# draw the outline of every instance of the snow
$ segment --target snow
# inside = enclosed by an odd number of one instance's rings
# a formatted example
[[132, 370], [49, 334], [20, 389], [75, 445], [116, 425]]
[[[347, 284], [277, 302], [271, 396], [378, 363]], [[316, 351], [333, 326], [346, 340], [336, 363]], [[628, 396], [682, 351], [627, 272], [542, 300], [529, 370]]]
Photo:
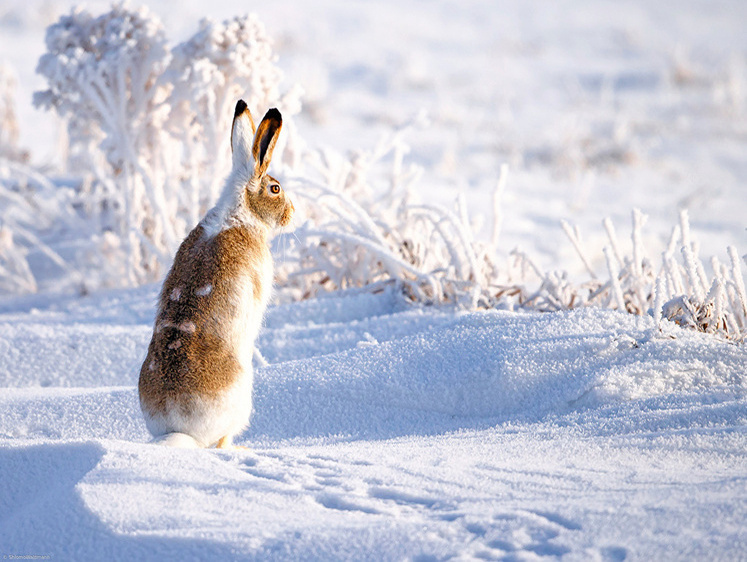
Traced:
[[745, 348], [668, 324], [659, 333], [653, 319], [594, 309], [542, 314], [495, 312], [456, 313], [439, 308], [405, 308], [393, 294], [351, 294], [271, 308], [258, 347], [271, 364], [256, 371], [253, 424], [237, 441], [249, 449], [226, 452], [179, 450], [151, 445], [139, 408], [135, 379], [152, 327], [152, 317], [140, 312], [154, 302], [158, 287], [68, 299], [30, 312], [5, 312], [0, 317], [4, 381], [0, 407], [1, 534], [7, 552], [80, 559], [107, 555], [115, 558], [356, 559], [529, 558], [548, 555], [582, 559], [621, 560], [628, 556], [661, 559], [738, 558], [747, 552], [743, 526], [747, 513], [747, 381]]
[[[270, 307], [257, 346], [268, 365], [256, 367], [253, 420], [233, 451], [171, 449], [151, 444], [137, 400], [137, 377], [151, 336], [159, 285], [104, 291], [83, 297], [62, 296], [51, 291], [22, 297], [0, 294], [0, 555], [60, 559], [437, 560], [562, 558], [566, 560], [741, 560], [747, 553], [747, 347], [663, 321], [592, 308], [541, 314], [406, 305], [391, 288], [376, 294], [351, 291]], [[701, 255], [724, 254], [728, 244], [745, 254], [745, 60], [745, 2], [588, 2], [453, 2], [302, 3], [279, 0], [256, 8], [275, 44], [286, 80], [307, 90], [298, 126], [306, 142], [346, 151], [369, 147], [425, 107], [431, 124], [412, 133], [408, 158], [425, 168], [421, 188], [429, 200], [450, 203], [461, 190], [474, 218], [489, 209], [502, 164], [509, 163], [500, 237], [506, 251], [520, 244], [548, 267], [583, 268], [571, 244], [560, 244], [562, 219], [580, 225], [585, 250], [602, 245], [606, 215], [619, 226], [636, 206], [648, 215], [646, 248], [662, 247], [681, 209], [688, 209]], [[67, 2], [9, 1], [0, 11], [0, 55], [18, 71], [21, 144], [41, 160], [56, 161], [54, 120], [31, 109], [31, 92], [44, 87], [32, 73], [43, 48], [43, 28], [69, 9]], [[204, 2], [151, 3], [175, 42], [192, 34], [205, 11]], [[216, 20], [244, 12], [243, 3], [224, 2], [210, 7]], [[108, 8], [108, 2], [89, 2], [94, 13]]]

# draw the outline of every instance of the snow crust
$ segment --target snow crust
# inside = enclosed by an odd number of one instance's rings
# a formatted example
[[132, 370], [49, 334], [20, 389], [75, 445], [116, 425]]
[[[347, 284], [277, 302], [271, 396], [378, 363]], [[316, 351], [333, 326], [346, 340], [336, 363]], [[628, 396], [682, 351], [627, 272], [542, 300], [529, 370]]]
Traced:
[[153, 318], [140, 312], [155, 300], [157, 286], [63, 301], [33, 310], [0, 313], [3, 385], [0, 401], [0, 470], [4, 483], [0, 496], [0, 536], [11, 553], [51, 554], [60, 558], [98, 557], [158, 559], [165, 557], [283, 560], [499, 558], [636, 559], [738, 558], [747, 553], [743, 524], [747, 518], [747, 384], [745, 347], [667, 324], [662, 334], [651, 319], [594, 309], [542, 314], [497, 312], [455, 313], [439, 308], [406, 308], [391, 294], [351, 294], [271, 308], [258, 346], [270, 365], [256, 369], [254, 413], [250, 428], [237, 440], [247, 451], [175, 450], [151, 444], [137, 403], [136, 373], [150, 333]]

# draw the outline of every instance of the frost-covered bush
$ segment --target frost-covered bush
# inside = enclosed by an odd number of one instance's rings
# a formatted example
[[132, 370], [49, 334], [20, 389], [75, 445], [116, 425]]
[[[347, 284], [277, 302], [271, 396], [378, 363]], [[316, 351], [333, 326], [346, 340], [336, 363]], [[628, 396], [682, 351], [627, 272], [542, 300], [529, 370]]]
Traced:
[[475, 242], [465, 215], [418, 201], [414, 187], [423, 172], [415, 166], [404, 169], [403, 157], [407, 150], [404, 137], [413, 122], [400, 129], [369, 152], [357, 151], [348, 159], [330, 150], [308, 154], [309, 175], [297, 180], [294, 195], [304, 200], [303, 215], [307, 220], [295, 230], [293, 239], [286, 243], [280, 275], [283, 292], [291, 298], [306, 298], [322, 291], [360, 287], [375, 291], [384, 285], [396, 284], [409, 301], [431, 303], [452, 302], [469, 308], [480, 304], [481, 287], [488, 285], [495, 268], [488, 248]]
[[37, 70], [47, 81], [49, 88], [34, 95], [35, 106], [54, 109], [68, 122], [68, 136], [77, 165], [83, 165], [94, 174], [103, 190], [111, 183], [112, 229], [124, 242], [128, 264], [126, 281], [132, 284], [144, 281], [160, 273], [159, 264], [168, 261], [168, 249], [176, 244], [183, 229], [176, 219], [174, 201], [165, 193], [167, 172], [164, 125], [169, 108], [165, 101], [169, 88], [158, 81], [170, 60], [162, 25], [144, 8], [133, 10], [116, 4], [111, 11], [96, 18], [84, 10], [75, 10], [48, 28], [46, 36], [47, 53], [41, 57]]
[[461, 197], [453, 211], [419, 201], [416, 185], [421, 175], [419, 168], [403, 166], [407, 125], [369, 152], [355, 152], [349, 159], [329, 150], [317, 152], [308, 158], [319, 179], [297, 178], [295, 195], [304, 199], [305, 223], [277, 247], [284, 260], [280, 268], [281, 296], [287, 299], [307, 298], [324, 291], [355, 288], [376, 292], [386, 285], [397, 285], [406, 301], [424, 303], [447, 303], [465, 308], [502, 308], [538, 311], [555, 311], [593, 305], [640, 315], [652, 313], [661, 328], [663, 318], [703, 331], [716, 332], [741, 342], [747, 335], [747, 307], [741, 265], [735, 248], [729, 247], [730, 266], [712, 262], [713, 277], [709, 280], [689, 233], [689, 219], [684, 211], [658, 266], [650, 259], [642, 242], [645, 217], [639, 210], [632, 211], [631, 255], [624, 255], [611, 220], [602, 221], [610, 243], [604, 248], [608, 280], [593, 270], [578, 229], [565, 222], [561, 225], [586, 268], [588, 279], [571, 279], [566, 272], [544, 271], [527, 254], [514, 250], [507, 263], [498, 263], [501, 217], [501, 201], [507, 174], [505, 166], [495, 191], [490, 242], [479, 242]]
[[0, 150], [3, 155], [11, 149], [17, 146], [19, 130], [15, 109], [15, 101], [14, 97], [16, 86], [16, 81], [15, 74], [7, 64], [0, 63]]
[[747, 337], [747, 300], [741, 262], [735, 247], [728, 247], [729, 265], [721, 264], [715, 256], [711, 261], [712, 277], [708, 276], [704, 265], [698, 256], [697, 244], [691, 239], [688, 212], [683, 210], [680, 216], [680, 224], [673, 229], [667, 248], [662, 252], [658, 267], [651, 262], [642, 241], [642, 228], [646, 218], [639, 210], [633, 210], [631, 231], [632, 255], [623, 255], [614, 227], [609, 219], [603, 221], [609, 243], [603, 251], [607, 266], [608, 279], [604, 281], [596, 275], [585, 252], [578, 230], [563, 222], [563, 227], [589, 274], [589, 279], [576, 283], [570, 282], [565, 274], [544, 273], [525, 255], [516, 256], [541, 280], [540, 288], [529, 296], [520, 289], [518, 303], [520, 307], [549, 311], [591, 306], [620, 310], [639, 315], [652, 313], [659, 329], [663, 329], [662, 319], [668, 319], [682, 326], [705, 332], [716, 333], [737, 341], [744, 341]]
[[78, 230], [80, 222], [75, 206], [75, 197], [71, 190], [60, 188], [36, 170], [22, 163], [8, 159], [0, 158], [0, 289], [11, 294], [31, 293], [37, 291], [39, 284], [30, 267], [28, 257], [31, 252], [37, 254], [48, 267], [57, 271], [61, 279], [56, 283], [59, 290], [81, 289], [83, 280], [75, 265], [60, 256], [46, 240], [54, 240]]
[[39, 285], [29, 263], [29, 254], [34, 253], [39, 254], [67, 275], [60, 285], [67, 288], [81, 281], [76, 271], [42, 239], [44, 234], [58, 234], [76, 221], [69, 191], [58, 189], [43, 175], [27, 164], [28, 153], [19, 148], [19, 135], [20, 131], [15, 108], [16, 74], [10, 66], [3, 63], [0, 67], [0, 293], [19, 294], [37, 292]]
[[228, 168], [231, 107], [239, 96], [247, 98], [264, 110], [268, 104], [280, 105], [289, 117], [298, 107], [297, 92], [281, 99], [279, 91], [280, 71], [274, 66], [271, 43], [257, 17], [247, 16], [219, 24], [204, 20], [195, 36], [170, 50], [160, 21], [145, 8], [131, 9], [125, 5], [117, 5], [98, 18], [83, 10], [75, 10], [48, 28], [46, 39], [47, 53], [40, 59], [37, 71], [48, 80], [48, 89], [34, 94], [35, 105], [56, 110], [66, 121], [70, 146], [70, 168], [90, 171], [93, 198], [101, 202], [101, 207], [88, 210], [100, 213], [107, 221], [105, 245], [114, 270], [123, 256], [126, 264], [123, 281], [132, 285], [160, 278], [186, 232], [215, 200]]
[[37, 291], [37, 284], [27, 261], [27, 249], [15, 241], [13, 231], [7, 225], [0, 225], [0, 291], [15, 294], [32, 293]]

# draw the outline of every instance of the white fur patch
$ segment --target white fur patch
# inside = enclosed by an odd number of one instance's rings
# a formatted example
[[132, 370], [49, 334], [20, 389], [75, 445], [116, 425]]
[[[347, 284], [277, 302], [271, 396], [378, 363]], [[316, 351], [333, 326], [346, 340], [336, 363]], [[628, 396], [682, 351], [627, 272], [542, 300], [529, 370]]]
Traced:
[[181, 340], [177, 340], [168, 345], [168, 349], [175, 350], [181, 347], [182, 343]]
[[179, 301], [181, 296], [182, 289], [179, 287], [175, 287], [172, 291], [169, 298], [173, 301]]
[[180, 324], [179, 323], [178, 329], [183, 332], [188, 333], [195, 333], [196, 331], [196, 326], [193, 322], [189, 321], [187, 321]]
[[204, 230], [204, 235], [209, 238], [214, 236], [222, 231], [235, 226], [250, 226], [264, 229], [269, 232], [269, 228], [251, 212], [245, 203], [244, 194], [246, 189], [256, 190], [259, 186], [253, 178], [253, 172], [250, 161], [234, 167], [227, 180], [220, 198], [216, 204], [205, 216], [200, 223]]
[[213, 286], [212, 284], [208, 284], [204, 286], [199, 288], [200, 289], [195, 290], [195, 295], [200, 296], [205, 296], [209, 295], [212, 291], [213, 290]]

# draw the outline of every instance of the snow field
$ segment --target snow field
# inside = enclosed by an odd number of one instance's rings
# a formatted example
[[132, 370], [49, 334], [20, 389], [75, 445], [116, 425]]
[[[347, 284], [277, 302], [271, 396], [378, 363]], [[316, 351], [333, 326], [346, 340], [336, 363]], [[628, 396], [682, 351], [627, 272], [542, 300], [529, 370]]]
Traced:
[[[115, 558], [201, 557], [226, 556], [231, 559], [351, 559], [504, 558], [533, 559], [540, 556], [565, 556], [569, 559], [619, 560], [628, 558], [687, 559], [738, 559], [746, 546], [738, 520], [745, 512], [744, 475], [738, 465], [745, 460], [739, 446], [727, 438], [719, 440], [717, 450], [699, 448], [698, 431], [685, 438], [663, 432], [654, 451], [625, 435], [617, 439], [579, 438], [572, 430], [542, 426], [511, 431], [470, 431], [433, 438], [405, 437], [392, 440], [260, 448], [244, 453], [184, 452], [104, 440], [3, 448], [2, 459], [11, 476], [7, 489], [19, 494], [6, 499], [13, 517], [3, 520], [3, 535], [19, 552], [54, 552], [63, 557], [98, 556], [107, 552]], [[663, 459], [658, 448], [669, 447], [674, 454]]]
[[[237, 440], [249, 450], [232, 452], [172, 450], [151, 445], [139, 410], [135, 386], [139, 363], [132, 353], [124, 360], [123, 339], [144, 353], [153, 319], [139, 312], [156, 297], [155, 286], [80, 300], [72, 299], [29, 313], [8, 311], [0, 316], [3, 341], [20, 342], [32, 332], [34, 352], [4, 358], [10, 376], [0, 399], [0, 470], [5, 475], [0, 533], [16, 552], [51, 553], [66, 559], [109, 554], [114, 558], [226, 557], [232, 559], [441, 559], [450, 557], [532, 559], [540, 556], [608, 560], [654, 556], [658, 559], [728, 558], [747, 549], [741, 526], [747, 511], [744, 465], [746, 409], [743, 347], [671, 326], [660, 335], [651, 319], [592, 309], [550, 314], [471, 313], [458, 315], [436, 308], [405, 308], [390, 294], [354, 294], [271, 308], [258, 346], [271, 364], [256, 371], [255, 410], [250, 429]], [[63, 331], [57, 323], [61, 314], [77, 319]], [[70, 341], [97, 354], [69, 353]]]

